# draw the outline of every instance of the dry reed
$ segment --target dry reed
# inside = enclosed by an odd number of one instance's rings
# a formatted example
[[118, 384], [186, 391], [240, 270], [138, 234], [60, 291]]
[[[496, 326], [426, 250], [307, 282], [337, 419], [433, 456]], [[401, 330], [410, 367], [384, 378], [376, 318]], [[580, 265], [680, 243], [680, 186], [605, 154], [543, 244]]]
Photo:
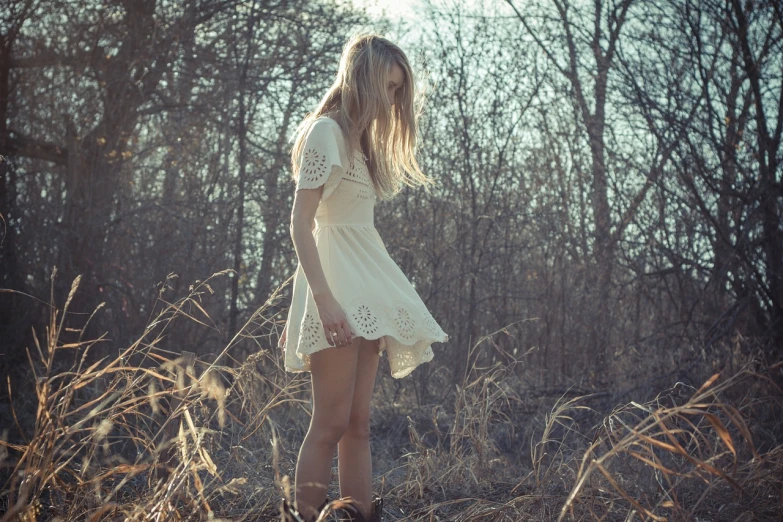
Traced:
[[[80, 281], [77, 277], [61, 310], [52, 304], [50, 318], [43, 335], [34, 332], [34, 346], [28, 353], [35, 402], [34, 420], [28, 422], [12, 407], [21, 390], [10, 390], [13, 427], [4, 428], [0, 442], [0, 463], [8, 470], [0, 498], [0, 522], [46, 520], [268, 520], [277, 516], [281, 497], [291, 498], [291, 476], [298, 446], [307, 428], [309, 405], [306, 376], [287, 374], [280, 366], [280, 356], [255, 332], [273, 327], [274, 321], [266, 316], [279, 294], [273, 295], [211, 361], [201, 360], [186, 350], [174, 351], [169, 336], [173, 321], [192, 321], [204, 328], [213, 328], [202, 299], [213, 293], [212, 283], [224, 271], [191, 286], [187, 295], [170, 303], [159, 294], [160, 310], [137, 340], [113, 357], [92, 358], [91, 351], [108, 338], [83, 339], [86, 326], [66, 331], [75, 340], [64, 342], [65, 318]], [[397, 460], [377, 471], [378, 488], [386, 495], [387, 520], [733, 520], [772, 519], [781, 509], [783, 466], [780, 425], [755, 422], [754, 410], [781, 407], [780, 364], [763, 367], [757, 364], [725, 378], [715, 375], [696, 390], [679, 384], [644, 403], [629, 402], [604, 415], [591, 405], [592, 395], [532, 399], [516, 363], [507, 361], [485, 368], [471, 367], [446, 403], [401, 412], [398, 406], [375, 404], [376, 416], [397, 416], [408, 424], [406, 440], [373, 439]], [[230, 364], [236, 347], [250, 343], [254, 353], [240, 364]], [[343, 505], [338, 499], [323, 513], [322, 521]], [[475, 344], [473, 351], [493, 338], [489, 335]]]

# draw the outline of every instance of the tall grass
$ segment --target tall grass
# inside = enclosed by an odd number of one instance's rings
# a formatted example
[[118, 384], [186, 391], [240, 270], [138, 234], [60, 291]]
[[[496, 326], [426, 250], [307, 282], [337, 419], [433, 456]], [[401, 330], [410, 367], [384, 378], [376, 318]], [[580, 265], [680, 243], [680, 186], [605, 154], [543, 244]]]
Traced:
[[[9, 389], [12, 417], [1, 432], [0, 459], [5, 478], [0, 498], [0, 520], [267, 520], [277, 517], [281, 497], [291, 497], [292, 474], [297, 451], [308, 425], [309, 405], [307, 376], [287, 374], [280, 366], [280, 353], [255, 332], [273, 324], [270, 310], [277, 293], [248, 320], [239, 333], [208, 361], [197, 358], [194, 349], [172, 349], [171, 330], [175, 321], [189, 321], [209, 329], [212, 323], [202, 304], [220, 273], [191, 286], [187, 295], [170, 303], [159, 295], [160, 310], [135, 341], [112, 357], [91, 355], [108, 338], [84, 339], [86, 327], [67, 329], [65, 318], [80, 281], [77, 277], [61, 310], [52, 301], [49, 322], [43, 332], [36, 332], [28, 354], [30, 389]], [[602, 412], [593, 396], [535, 397], [525, 385], [523, 366], [513, 362], [469, 370], [446, 403], [406, 409], [375, 400], [373, 454], [390, 456], [376, 467], [376, 489], [386, 497], [386, 520], [776, 520], [783, 507], [783, 453], [781, 423], [780, 363], [766, 366], [751, 360], [741, 371], [725, 376], [715, 374], [696, 389], [678, 382], [651, 401], [626, 403]], [[255, 350], [245, 361], [233, 362], [236, 347], [250, 344]], [[400, 431], [382, 429], [402, 421], [407, 428]], [[339, 497], [332, 484], [331, 498]]]

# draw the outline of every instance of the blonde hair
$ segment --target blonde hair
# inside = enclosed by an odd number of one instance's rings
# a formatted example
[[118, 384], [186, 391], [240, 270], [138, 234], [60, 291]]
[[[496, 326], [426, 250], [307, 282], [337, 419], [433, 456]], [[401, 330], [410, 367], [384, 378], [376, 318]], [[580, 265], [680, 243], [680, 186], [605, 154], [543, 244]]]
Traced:
[[[390, 197], [399, 192], [403, 184], [410, 186], [431, 185], [433, 180], [422, 172], [415, 156], [418, 130], [417, 125], [421, 104], [416, 92], [413, 74], [407, 57], [399, 47], [387, 39], [374, 34], [358, 34], [350, 39], [344, 46], [336, 78], [314, 111], [306, 116], [299, 126], [292, 150], [292, 168], [294, 179], [298, 178], [300, 160], [307, 134], [315, 120], [326, 115], [335, 114], [334, 118], [341, 127], [350, 158], [353, 158], [352, 144], [359, 143], [367, 159], [368, 167], [376, 189], [382, 198]], [[403, 84], [397, 92], [393, 107], [389, 102], [386, 93], [389, 75], [395, 63], [403, 70]]]

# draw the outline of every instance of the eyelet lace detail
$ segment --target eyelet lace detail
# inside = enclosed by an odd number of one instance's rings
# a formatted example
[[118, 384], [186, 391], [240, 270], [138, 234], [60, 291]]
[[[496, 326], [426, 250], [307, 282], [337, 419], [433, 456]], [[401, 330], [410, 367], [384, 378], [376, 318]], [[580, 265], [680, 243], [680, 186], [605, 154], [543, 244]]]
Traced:
[[373, 188], [361, 182], [352, 179], [346, 178], [345, 181], [351, 182], [354, 187], [354, 189], [351, 194], [353, 197], [365, 200], [375, 199], [376, 197], [375, 193]]
[[429, 313], [423, 318], [424, 323], [424, 327], [426, 331], [436, 332], [440, 330], [440, 327], [433, 317]]
[[398, 308], [396, 317], [395, 318], [395, 324], [400, 335], [403, 339], [408, 340], [412, 339], [415, 334], [415, 323], [409, 312], [404, 308]]
[[300, 176], [306, 181], [312, 183], [321, 180], [326, 174], [326, 155], [314, 148], [309, 148], [304, 153], [302, 159], [302, 163], [300, 167]]
[[[433, 359], [432, 342], [448, 342], [448, 336], [431, 316], [423, 303], [419, 305], [406, 302], [393, 304], [385, 303], [371, 299], [362, 298], [356, 300], [344, 309], [354, 336], [372, 340], [379, 339], [378, 349], [379, 353], [386, 352], [392, 377], [402, 378], [408, 375], [418, 366]], [[308, 309], [305, 313], [301, 325], [292, 325], [286, 345], [286, 370], [294, 372], [311, 371], [311, 354], [331, 347], [326, 339], [317, 311]]]
[[345, 173], [344, 179], [353, 183], [354, 190], [352, 196], [365, 200], [376, 199], [375, 188], [365, 163], [356, 158], [349, 166]]
[[371, 335], [377, 333], [379, 326], [379, 321], [368, 306], [363, 304], [358, 307], [352, 314], [352, 316], [357, 325], [361, 327], [363, 331]]
[[[354, 335], [370, 339], [376, 339], [383, 336], [393, 337], [406, 346], [424, 341], [428, 344], [434, 342], [444, 342], [449, 339], [425, 307], [410, 308], [407, 304], [399, 303], [392, 307], [366, 300], [359, 300], [346, 307], [345, 312]], [[330, 346], [326, 340], [321, 322], [316, 312], [307, 311], [301, 327], [298, 345], [299, 351], [308, 354]]]
[[325, 337], [321, 323], [318, 317], [311, 312], [307, 312], [304, 318], [300, 334], [301, 339], [300, 344], [311, 347], [316, 345], [321, 338], [325, 339]]

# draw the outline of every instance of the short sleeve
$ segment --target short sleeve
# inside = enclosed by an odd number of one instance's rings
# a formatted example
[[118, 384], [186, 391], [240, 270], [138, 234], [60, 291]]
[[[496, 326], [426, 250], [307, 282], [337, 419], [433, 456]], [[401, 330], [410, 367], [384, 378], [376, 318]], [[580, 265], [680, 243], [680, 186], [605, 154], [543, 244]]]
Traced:
[[345, 169], [346, 159], [344, 152], [342, 133], [338, 125], [325, 119], [314, 121], [306, 137], [300, 162], [299, 172], [296, 190], [305, 189], [315, 189], [324, 186], [321, 198], [326, 199], [340, 183]]

